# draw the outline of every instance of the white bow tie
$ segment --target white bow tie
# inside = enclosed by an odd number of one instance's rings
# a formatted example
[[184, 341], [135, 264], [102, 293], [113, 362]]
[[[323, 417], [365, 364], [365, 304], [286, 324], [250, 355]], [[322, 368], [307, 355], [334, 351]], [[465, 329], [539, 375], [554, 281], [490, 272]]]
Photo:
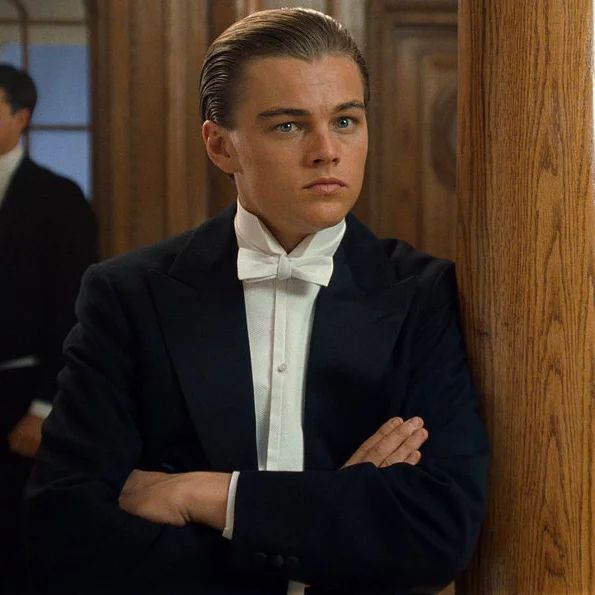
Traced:
[[240, 247], [238, 254], [238, 276], [239, 280], [260, 281], [274, 279], [285, 280], [294, 278], [324, 286], [328, 286], [333, 270], [333, 258], [328, 256], [311, 256], [293, 257], [285, 255], [271, 255]]

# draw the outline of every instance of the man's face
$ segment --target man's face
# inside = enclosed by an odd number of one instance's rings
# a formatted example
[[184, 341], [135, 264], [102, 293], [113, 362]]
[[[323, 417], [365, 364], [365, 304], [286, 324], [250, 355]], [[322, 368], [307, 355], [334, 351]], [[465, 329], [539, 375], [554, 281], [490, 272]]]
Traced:
[[5, 91], [0, 88], [0, 156], [8, 152], [16, 146], [22, 133], [26, 126], [29, 118], [29, 112], [25, 109], [17, 110], [13, 115], [11, 107], [6, 100]]
[[242, 79], [241, 93], [233, 114], [234, 129], [222, 132], [230, 155], [228, 174], [233, 172], [241, 205], [262, 220], [287, 251], [291, 251], [305, 236], [336, 224], [347, 214], [357, 200], [363, 181], [368, 139], [362, 78], [355, 62], [347, 56], [326, 55], [312, 62], [284, 57], [256, 59], [245, 67]]

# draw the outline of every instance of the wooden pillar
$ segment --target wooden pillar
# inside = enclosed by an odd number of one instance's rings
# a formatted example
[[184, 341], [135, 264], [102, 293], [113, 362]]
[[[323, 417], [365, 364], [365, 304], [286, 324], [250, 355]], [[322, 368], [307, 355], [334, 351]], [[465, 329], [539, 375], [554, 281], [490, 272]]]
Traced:
[[457, 593], [475, 595], [595, 594], [595, 511], [593, 363], [595, 318], [593, 304], [594, 205], [593, 182], [593, 0], [520, 1], [516, 0], [459, 0], [458, 219], [457, 261], [464, 323], [473, 370], [483, 397], [493, 453], [490, 502], [477, 556], [457, 586]]

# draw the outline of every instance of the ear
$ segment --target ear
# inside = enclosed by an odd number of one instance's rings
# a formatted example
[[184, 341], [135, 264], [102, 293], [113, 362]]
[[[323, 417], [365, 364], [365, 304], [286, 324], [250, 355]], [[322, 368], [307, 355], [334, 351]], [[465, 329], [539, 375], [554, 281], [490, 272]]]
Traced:
[[239, 165], [235, 149], [228, 130], [216, 123], [210, 120], [206, 120], [202, 126], [202, 135], [208, 156], [214, 164], [227, 174], [232, 174], [239, 170]]
[[31, 117], [31, 111], [27, 108], [23, 108], [16, 111], [15, 116], [17, 119], [21, 132], [21, 133], [25, 131], [30, 121]]

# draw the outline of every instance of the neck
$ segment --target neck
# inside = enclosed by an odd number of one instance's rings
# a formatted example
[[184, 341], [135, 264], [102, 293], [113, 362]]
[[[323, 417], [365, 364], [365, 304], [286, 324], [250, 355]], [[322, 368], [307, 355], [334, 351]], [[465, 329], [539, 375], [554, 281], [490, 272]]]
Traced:
[[285, 251], [288, 254], [294, 250], [297, 246], [308, 234], [301, 234], [286, 232], [273, 225], [261, 215], [260, 215], [252, 209], [245, 206], [244, 202], [239, 196], [239, 202], [244, 209], [259, 219], [261, 223], [265, 225], [267, 229], [270, 233]]
[[279, 244], [283, 247], [287, 254], [290, 254], [303, 240], [306, 236], [305, 235], [285, 234], [267, 224], [268, 229], [275, 238]]
[[12, 151], [19, 145], [19, 141], [17, 139], [17, 142], [8, 146], [0, 146], [0, 158], [4, 157], [6, 155]]

